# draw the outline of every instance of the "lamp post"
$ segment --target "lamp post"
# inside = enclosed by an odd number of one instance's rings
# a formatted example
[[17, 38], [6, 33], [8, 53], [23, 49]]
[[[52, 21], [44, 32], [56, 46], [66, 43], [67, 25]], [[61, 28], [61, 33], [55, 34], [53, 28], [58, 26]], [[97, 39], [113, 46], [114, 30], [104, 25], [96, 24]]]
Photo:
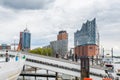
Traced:
[[18, 38], [19, 37], [15, 36], [13, 37], [14, 41], [13, 46], [14, 44], [14, 52], [16, 49], [16, 41]]
[[113, 47], [111, 50], [111, 54], [112, 58], [114, 57], [113, 54]]
[[15, 50], [15, 38], [14, 40], [14, 52]]

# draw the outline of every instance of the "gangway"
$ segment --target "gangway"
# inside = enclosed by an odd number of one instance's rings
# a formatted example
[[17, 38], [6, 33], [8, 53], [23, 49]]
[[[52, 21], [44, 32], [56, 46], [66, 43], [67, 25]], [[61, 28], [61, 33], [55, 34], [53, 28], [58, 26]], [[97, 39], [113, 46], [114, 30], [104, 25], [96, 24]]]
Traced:
[[[23, 52], [11, 52], [13, 51], [9, 52], [9, 55], [13, 55], [12, 56], [16, 55], [20, 53], [23, 53], [21, 54], [26, 56], [26, 60], [25, 65], [32, 66], [32, 67], [36, 67], [52, 71], [56, 72], [70, 75], [78, 77], [80, 77], [80, 64], [75, 62], [67, 61], [69, 60], [64, 60], [57, 58], [56, 58], [45, 56], [34, 54]], [[100, 69], [90, 68], [90, 77], [95, 76], [100, 77], [104, 77], [106, 75], [105, 71]], [[4, 53], [3, 51], [2, 53]]]

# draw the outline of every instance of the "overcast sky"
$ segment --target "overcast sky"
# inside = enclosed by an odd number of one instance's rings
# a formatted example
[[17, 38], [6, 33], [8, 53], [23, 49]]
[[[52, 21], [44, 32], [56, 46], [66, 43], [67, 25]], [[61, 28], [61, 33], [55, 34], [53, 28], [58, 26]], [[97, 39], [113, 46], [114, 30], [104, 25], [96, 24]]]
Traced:
[[24, 30], [26, 27], [30, 30], [32, 39], [31, 44], [32, 48], [36, 48], [35, 47], [48, 45], [50, 41], [52, 41], [56, 40], [58, 32], [61, 30], [65, 30], [68, 32], [69, 36], [69, 48], [74, 46], [74, 32], [81, 29], [82, 23], [84, 23], [88, 20], [93, 20], [91, 19], [96, 18], [97, 21], [96, 21], [98, 29], [100, 33], [100, 46], [102, 46], [106, 49], [111, 50], [109, 49], [114, 48], [114, 53], [119, 54], [120, 54], [120, 0], [73, 0], [0, 0], [0, 42], [1, 44], [4, 43], [10, 44], [14, 42], [14, 40], [15, 38], [17, 43], [18, 41], [17, 37], [19, 37], [19, 32]]

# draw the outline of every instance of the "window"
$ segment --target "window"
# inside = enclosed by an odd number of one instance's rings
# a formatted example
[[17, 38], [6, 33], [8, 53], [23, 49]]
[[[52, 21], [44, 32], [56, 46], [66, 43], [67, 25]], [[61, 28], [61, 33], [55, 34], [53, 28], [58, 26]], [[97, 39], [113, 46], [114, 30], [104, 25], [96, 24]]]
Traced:
[[91, 47], [89, 47], [89, 49], [94, 49]]

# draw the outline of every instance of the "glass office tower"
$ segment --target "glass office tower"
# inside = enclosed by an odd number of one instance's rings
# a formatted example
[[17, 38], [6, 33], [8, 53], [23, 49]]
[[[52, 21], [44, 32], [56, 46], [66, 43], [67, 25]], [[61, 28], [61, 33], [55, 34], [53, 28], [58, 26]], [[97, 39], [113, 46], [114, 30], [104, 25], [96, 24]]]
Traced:
[[28, 30], [27, 27], [24, 31], [23, 33], [22, 31], [22, 49], [25, 50], [29, 50], [30, 48], [31, 38], [31, 34]]
[[30, 50], [31, 44], [31, 34], [27, 28], [22, 32], [20, 32], [20, 39], [19, 43], [18, 48], [17, 50], [21, 50], [25, 51], [26, 50]]

